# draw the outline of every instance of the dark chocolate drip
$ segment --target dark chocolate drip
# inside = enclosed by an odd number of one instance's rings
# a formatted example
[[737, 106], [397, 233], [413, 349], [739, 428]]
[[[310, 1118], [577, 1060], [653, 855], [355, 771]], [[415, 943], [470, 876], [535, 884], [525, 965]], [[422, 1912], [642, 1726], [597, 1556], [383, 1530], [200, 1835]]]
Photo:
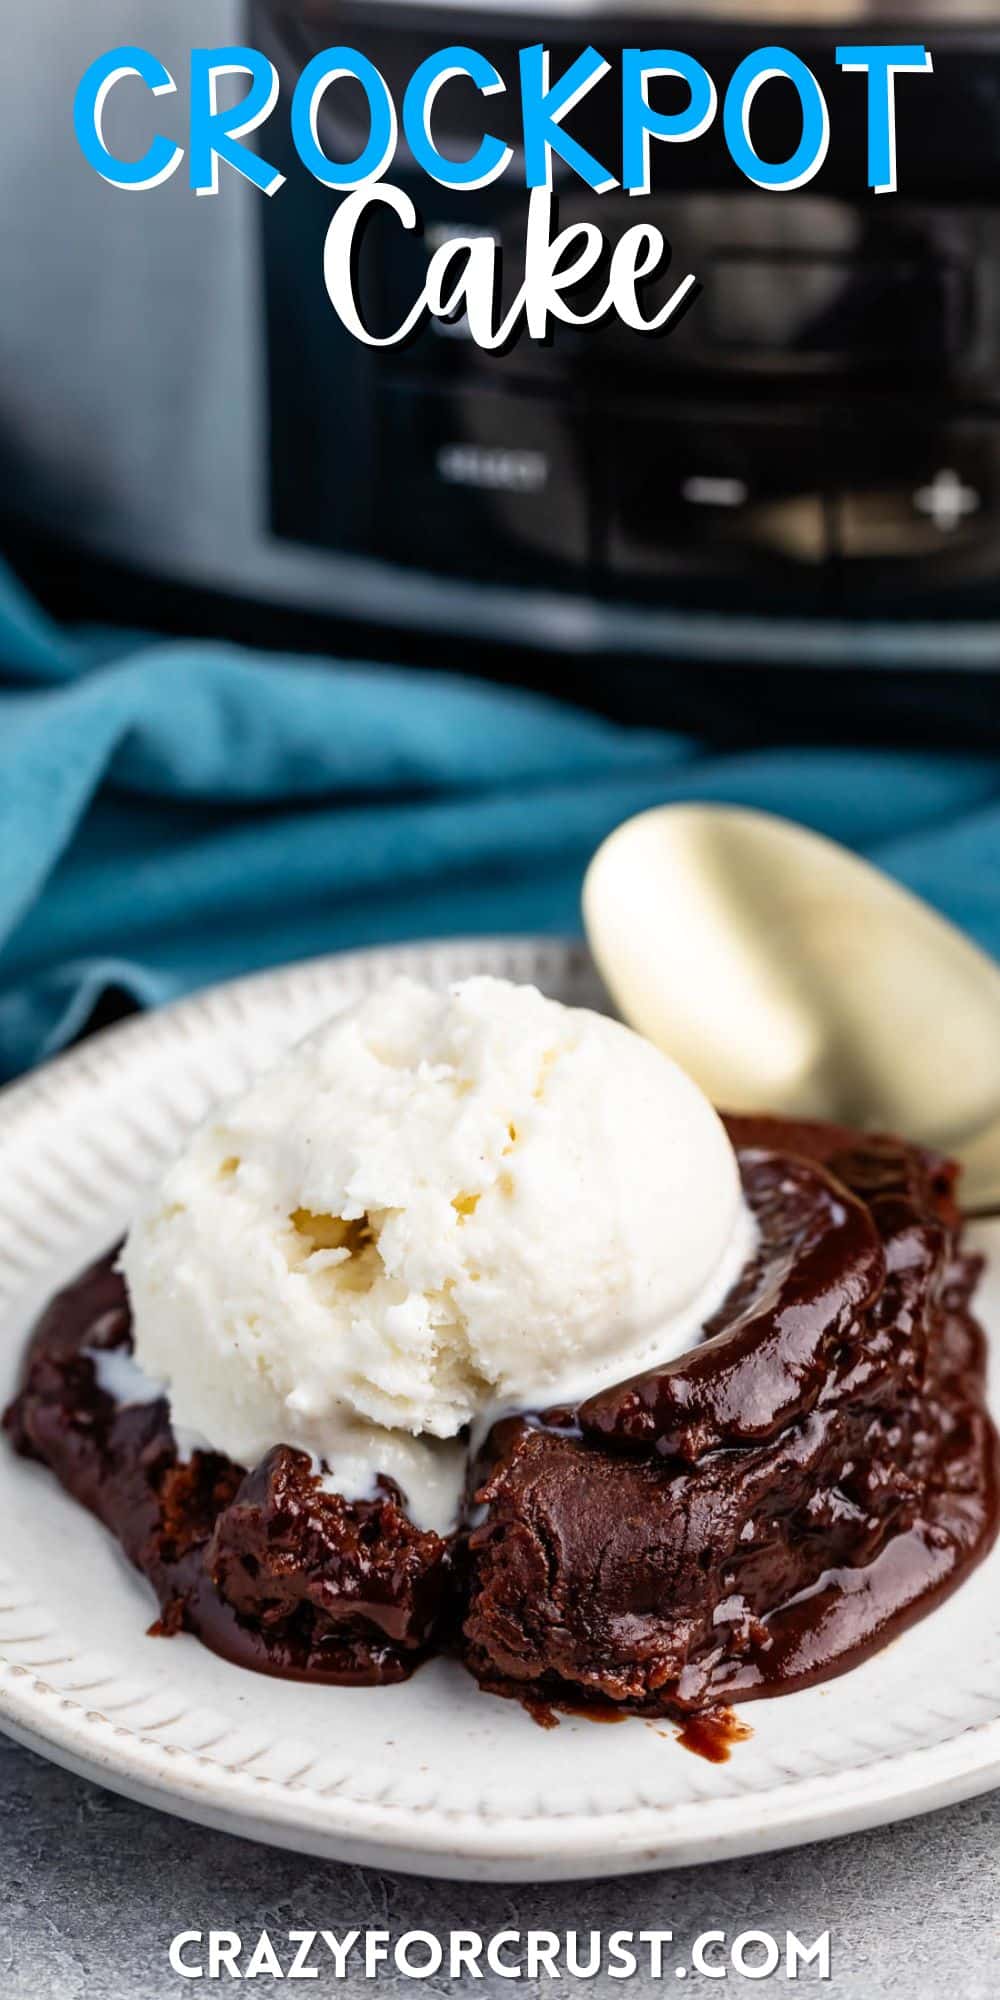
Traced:
[[828, 1375], [832, 1351], [858, 1326], [859, 1316], [878, 1296], [886, 1279], [884, 1249], [870, 1211], [817, 1165], [771, 1153], [751, 1150], [742, 1157], [745, 1186], [761, 1232], [761, 1245], [751, 1269], [721, 1313], [723, 1325], [678, 1359], [585, 1401], [579, 1412], [582, 1430], [614, 1448], [657, 1452], [690, 1462], [723, 1445], [763, 1442], [815, 1406]]

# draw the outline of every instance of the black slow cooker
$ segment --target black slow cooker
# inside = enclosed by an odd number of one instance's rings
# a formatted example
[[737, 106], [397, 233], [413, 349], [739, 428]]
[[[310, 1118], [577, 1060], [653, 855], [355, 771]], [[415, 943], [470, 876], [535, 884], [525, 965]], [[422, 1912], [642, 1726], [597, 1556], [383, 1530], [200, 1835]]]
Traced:
[[[0, 222], [0, 456], [9, 522], [146, 578], [380, 631], [397, 654], [460, 647], [467, 664], [514, 654], [591, 666], [628, 658], [648, 688], [673, 666], [690, 676], [763, 670], [934, 678], [981, 688], [1000, 658], [1000, 21], [988, 0], [761, 4], [761, 0], [688, 0], [686, 5], [433, 5], [407, 0], [218, 0], [212, 41], [245, 39], [272, 55], [284, 85], [265, 148], [288, 182], [270, 202], [230, 175], [216, 201], [195, 201], [182, 178], [138, 201], [102, 185], [74, 150], [67, 109], [85, 64], [129, 31], [128, 8], [42, 0], [13, 30], [23, 83], [4, 108], [0, 149], [40, 150], [40, 100], [50, 99], [44, 163]], [[703, 287], [695, 305], [665, 337], [648, 341], [614, 323], [489, 355], [469, 340], [464, 323], [430, 325], [405, 348], [364, 348], [341, 327], [322, 286], [322, 246], [336, 200], [294, 158], [286, 107], [304, 62], [332, 43], [363, 48], [398, 94], [422, 57], [458, 39], [515, 77], [519, 47], [543, 40], [556, 71], [589, 41], [610, 59], [612, 75], [580, 112], [602, 158], [618, 143], [613, 74], [622, 47], [669, 45], [698, 57], [720, 84], [764, 41], [788, 46], [812, 67], [831, 103], [832, 144], [821, 174], [798, 194], [764, 194], [739, 177], [715, 129], [693, 146], [653, 147], [654, 183], [643, 205]], [[390, 178], [411, 193], [425, 222], [422, 237], [374, 224], [366, 234], [362, 279], [368, 311], [390, 324], [419, 289], [429, 253], [451, 235], [486, 231], [503, 246], [505, 282], [516, 284], [528, 198], [515, 173], [473, 194], [452, 195], [420, 174], [401, 142]], [[925, 42], [935, 75], [897, 91], [898, 193], [868, 190], [864, 90], [834, 62], [840, 42]], [[183, 77], [191, 42], [205, 42], [204, 11], [189, 0], [135, 0], [133, 35]], [[457, 79], [439, 101], [438, 143], [459, 158], [482, 137], [483, 100]], [[557, 178], [561, 222], [592, 216], [610, 239], [635, 217], [635, 202]], [[761, 96], [753, 133], [762, 156], [790, 151], [798, 106], [778, 83]], [[364, 101], [345, 84], [323, 100], [324, 140], [333, 158], [356, 153]], [[149, 105], [138, 88], [115, 105], [123, 147], [148, 143]], [[490, 124], [517, 149], [515, 91], [490, 101]], [[601, 699], [613, 706], [615, 678], [609, 667]], [[161, 130], [174, 109], [154, 104]]]

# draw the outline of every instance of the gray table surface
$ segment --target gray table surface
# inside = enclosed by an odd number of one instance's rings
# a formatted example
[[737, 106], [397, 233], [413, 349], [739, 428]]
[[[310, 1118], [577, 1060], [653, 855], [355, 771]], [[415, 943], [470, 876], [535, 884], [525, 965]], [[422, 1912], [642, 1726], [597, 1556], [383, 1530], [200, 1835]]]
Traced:
[[[316, 1861], [207, 1831], [131, 1803], [62, 1772], [0, 1738], [0, 1992], [5, 2000], [157, 2000], [162, 1996], [235, 1990], [232, 1983], [185, 1982], [168, 1969], [168, 1944], [179, 1930], [226, 1928], [252, 1939], [265, 1928], [282, 1941], [292, 1928], [476, 1929], [671, 1928], [680, 1948], [702, 1930], [753, 1927], [812, 1939], [827, 1927], [832, 1933], [832, 1979], [820, 1984], [808, 1971], [791, 1987], [781, 1972], [765, 1982], [687, 1980], [688, 1995], [789, 1991], [832, 1995], [837, 2000], [983, 2000], [996, 1994], [1000, 1915], [1000, 1793], [875, 1833], [705, 1868], [593, 1884], [492, 1886], [437, 1883]], [[486, 2000], [530, 1989], [491, 1976], [455, 1987], [443, 1975], [420, 1982], [396, 1978], [335, 1980], [332, 1964], [316, 1981], [288, 1989], [265, 1978], [251, 1992], [433, 1997], [473, 1990]], [[556, 1995], [635, 1996], [672, 1987], [640, 1976], [626, 1982], [599, 1977], [592, 1981], [546, 1980], [534, 1989]]]

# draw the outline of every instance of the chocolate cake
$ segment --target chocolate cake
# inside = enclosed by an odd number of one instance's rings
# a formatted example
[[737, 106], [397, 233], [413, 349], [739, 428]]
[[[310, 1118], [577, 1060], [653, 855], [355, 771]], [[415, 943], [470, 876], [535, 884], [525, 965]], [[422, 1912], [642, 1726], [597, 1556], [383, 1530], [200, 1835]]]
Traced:
[[497, 1424], [483, 1449], [466, 1526], [451, 1541], [412, 1526], [401, 1491], [386, 1480], [373, 1500], [348, 1502], [330, 1491], [305, 1454], [280, 1445], [249, 1471], [207, 1451], [180, 1455], [165, 1401], [120, 1406], [102, 1385], [95, 1355], [131, 1349], [128, 1300], [112, 1254], [54, 1300], [34, 1331], [20, 1391], [3, 1421], [17, 1450], [47, 1465], [113, 1532], [157, 1593], [160, 1632], [190, 1631], [237, 1663], [279, 1675], [349, 1684], [400, 1680], [434, 1647], [455, 1646], [486, 1689], [556, 1706], [595, 1702], [672, 1718], [811, 1683], [860, 1660], [952, 1591], [991, 1546], [998, 1523], [997, 1440], [984, 1403], [984, 1341], [969, 1308], [980, 1266], [961, 1251], [952, 1166], [918, 1148], [833, 1127], [731, 1118], [728, 1123], [759, 1232], [758, 1252], [699, 1343], [674, 1362], [569, 1409], [527, 1414]]
[[667, 1367], [606, 1391], [577, 1410], [503, 1424], [490, 1441], [479, 1498], [485, 1514], [470, 1536], [471, 1572], [464, 1630], [467, 1663], [485, 1687], [556, 1704], [590, 1697], [649, 1714], [677, 1715], [806, 1685], [853, 1665], [954, 1589], [990, 1546], [997, 1528], [997, 1441], [984, 1402], [984, 1341], [969, 1308], [980, 1265], [959, 1250], [952, 1167], [915, 1147], [828, 1127], [731, 1118], [728, 1123], [761, 1236], [757, 1256], [701, 1343]]
[[181, 1458], [165, 1400], [121, 1406], [100, 1386], [94, 1355], [132, 1349], [128, 1296], [113, 1253], [55, 1298], [34, 1330], [23, 1387], [3, 1421], [18, 1451], [49, 1465], [65, 1487], [116, 1535], [132, 1563], [148, 1577], [160, 1604], [156, 1633], [195, 1632], [211, 1649], [244, 1666], [283, 1677], [346, 1684], [388, 1683], [405, 1678], [431, 1645], [447, 1595], [451, 1560], [445, 1540], [415, 1528], [406, 1516], [401, 1494], [389, 1481], [375, 1500], [350, 1503], [327, 1491], [306, 1454], [279, 1445], [251, 1472], [204, 1451]]

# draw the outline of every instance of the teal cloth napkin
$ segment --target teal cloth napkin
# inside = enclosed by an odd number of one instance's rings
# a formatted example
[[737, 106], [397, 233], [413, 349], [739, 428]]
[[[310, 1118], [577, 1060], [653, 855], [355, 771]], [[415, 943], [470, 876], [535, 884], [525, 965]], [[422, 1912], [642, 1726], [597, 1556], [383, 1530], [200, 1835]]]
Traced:
[[1000, 764], [995, 756], [810, 748], [719, 753], [688, 736], [626, 728], [539, 697], [433, 673], [250, 653], [230, 646], [60, 628], [45, 617], [0, 563], [0, 1077], [12, 1077], [71, 1038], [109, 985], [151, 1006], [216, 979], [332, 949], [410, 937], [513, 931], [578, 932], [581, 875], [595, 846], [625, 816], [664, 800], [713, 799], [762, 807], [799, 819], [873, 857], [1000, 954]]

